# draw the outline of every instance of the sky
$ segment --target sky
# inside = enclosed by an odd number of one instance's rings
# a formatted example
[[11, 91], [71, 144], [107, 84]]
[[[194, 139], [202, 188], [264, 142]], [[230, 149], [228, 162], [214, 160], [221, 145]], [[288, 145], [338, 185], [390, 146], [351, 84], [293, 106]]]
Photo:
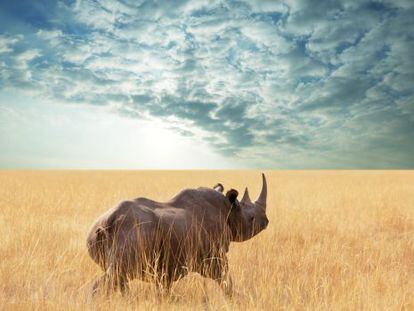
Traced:
[[414, 169], [414, 0], [359, 1], [355, 0], [334, 1], [298, 0], [274, 1], [143, 1], [137, 0], [70, 1], [23, 0], [0, 2], [0, 168], [181, 169], [263, 168], [272, 169]]

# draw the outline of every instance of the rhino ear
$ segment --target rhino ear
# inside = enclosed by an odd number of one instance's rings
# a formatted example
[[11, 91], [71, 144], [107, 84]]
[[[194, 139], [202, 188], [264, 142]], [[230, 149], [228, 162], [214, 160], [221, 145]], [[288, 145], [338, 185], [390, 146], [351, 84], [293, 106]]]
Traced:
[[234, 204], [236, 200], [238, 195], [238, 191], [234, 189], [229, 189], [231, 190], [227, 191], [226, 196], [232, 205], [233, 204]]
[[220, 183], [216, 184], [213, 188], [215, 190], [222, 193], [224, 189], [223, 185]]

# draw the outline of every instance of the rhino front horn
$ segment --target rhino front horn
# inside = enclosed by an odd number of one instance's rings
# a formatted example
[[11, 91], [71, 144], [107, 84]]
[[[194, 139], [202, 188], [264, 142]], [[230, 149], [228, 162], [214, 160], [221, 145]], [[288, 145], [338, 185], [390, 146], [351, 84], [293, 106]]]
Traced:
[[257, 204], [265, 209], [266, 209], [267, 188], [267, 184], [266, 179], [264, 173], [262, 173], [262, 189], [260, 194], [255, 203], [256, 204]]

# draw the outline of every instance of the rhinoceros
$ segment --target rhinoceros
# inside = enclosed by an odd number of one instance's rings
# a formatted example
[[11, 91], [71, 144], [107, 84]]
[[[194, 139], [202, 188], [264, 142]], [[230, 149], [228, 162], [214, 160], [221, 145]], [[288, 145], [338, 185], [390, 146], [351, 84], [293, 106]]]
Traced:
[[95, 294], [99, 288], [105, 288], [107, 292], [119, 290], [124, 294], [128, 288], [128, 281], [137, 278], [155, 283], [161, 291], [169, 291], [173, 282], [183, 277], [190, 272], [195, 272], [217, 281], [227, 295], [232, 295], [232, 281], [230, 276], [226, 254], [229, 250], [230, 242], [241, 242], [250, 239], [266, 228], [269, 222], [266, 213], [267, 185], [265, 175], [262, 173], [262, 191], [255, 202], [251, 201], [247, 187], [241, 200], [237, 200], [238, 190], [232, 189], [223, 194], [224, 188], [220, 183], [211, 188], [184, 189], [170, 200], [163, 203], [144, 198], [124, 201], [113, 207], [98, 218], [92, 227], [87, 238], [87, 246], [90, 256], [104, 270], [104, 275], [95, 282], [93, 288]]

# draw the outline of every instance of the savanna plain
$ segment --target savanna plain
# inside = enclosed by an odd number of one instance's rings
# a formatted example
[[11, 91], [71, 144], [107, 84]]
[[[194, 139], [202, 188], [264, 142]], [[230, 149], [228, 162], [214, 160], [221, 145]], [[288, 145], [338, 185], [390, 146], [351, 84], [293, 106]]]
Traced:
[[88, 256], [85, 241], [89, 228], [98, 216], [119, 201], [142, 196], [165, 202], [183, 188], [192, 188], [223, 183], [225, 189], [236, 188], [243, 195], [244, 187], [248, 186], [251, 197], [257, 196], [261, 188], [260, 171], [0, 171], [0, 308], [7, 310], [84, 310], [173, 309], [177, 310], [200, 309], [283, 310], [414, 310], [414, 171], [265, 171], [269, 183], [267, 210], [270, 223], [267, 229], [247, 242], [232, 244], [228, 255], [236, 293], [228, 299], [215, 282], [192, 274], [175, 283], [169, 296], [159, 296], [153, 285], [136, 280], [131, 282], [131, 290], [125, 297], [120, 294], [91, 296], [91, 283], [102, 271]]

